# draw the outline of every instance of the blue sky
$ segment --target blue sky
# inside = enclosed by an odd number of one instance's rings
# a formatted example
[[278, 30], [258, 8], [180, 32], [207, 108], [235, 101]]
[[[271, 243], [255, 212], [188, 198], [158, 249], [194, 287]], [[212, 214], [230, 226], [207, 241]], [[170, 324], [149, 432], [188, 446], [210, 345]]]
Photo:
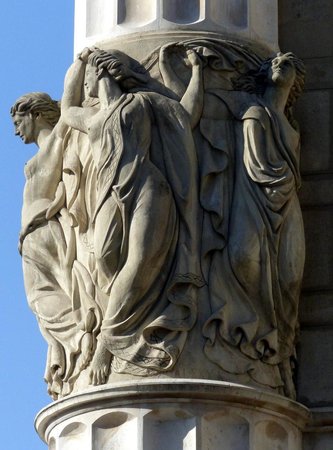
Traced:
[[1, 303], [0, 350], [0, 393], [1, 417], [0, 424], [1, 448], [8, 450], [39, 450], [47, 448], [36, 434], [33, 424], [35, 414], [51, 401], [46, 392], [46, 386], [43, 380], [44, 367], [46, 356], [46, 346], [40, 334], [34, 317], [27, 306], [22, 279], [21, 262], [17, 249], [17, 241], [20, 225], [20, 214], [24, 182], [23, 169], [25, 163], [36, 151], [35, 144], [24, 145], [14, 134], [9, 113], [10, 107], [21, 94], [34, 91], [43, 91], [49, 93], [54, 99], [60, 99], [62, 92], [64, 75], [73, 58], [73, 42], [74, 0], [58, 0], [54, 1], [40, 0], [2, 0], [1, 11], [2, 18], [0, 36], [1, 48], [0, 141], [1, 145], [0, 186], [1, 205], [0, 236], [2, 254], [0, 261], [0, 299]]

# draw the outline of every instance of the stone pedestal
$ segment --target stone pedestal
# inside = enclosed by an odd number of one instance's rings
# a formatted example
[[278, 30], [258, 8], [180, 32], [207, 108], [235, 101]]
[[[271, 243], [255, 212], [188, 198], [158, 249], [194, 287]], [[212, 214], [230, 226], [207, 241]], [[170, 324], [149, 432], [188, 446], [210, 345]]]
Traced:
[[169, 380], [147, 379], [136, 383], [123, 383], [96, 388], [57, 401], [40, 412], [36, 420], [36, 429], [43, 440], [48, 443], [50, 450], [157, 450], [249, 450], [302, 450], [302, 432], [309, 418], [308, 410], [300, 404], [285, 398], [241, 385], [203, 380]]

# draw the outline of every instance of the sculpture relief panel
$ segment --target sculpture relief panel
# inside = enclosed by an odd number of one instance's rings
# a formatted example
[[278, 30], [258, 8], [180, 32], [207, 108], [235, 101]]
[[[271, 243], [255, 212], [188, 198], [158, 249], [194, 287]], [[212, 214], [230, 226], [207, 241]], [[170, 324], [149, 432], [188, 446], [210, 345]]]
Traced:
[[[27, 143], [36, 142], [39, 152], [27, 163], [20, 243], [28, 301], [49, 347], [45, 378], [53, 399], [90, 386], [111, 382], [114, 373], [134, 377], [151, 376], [174, 376], [180, 363], [189, 378], [223, 378], [226, 373], [237, 380], [294, 397], [293, 372], [296, 362], [294, 347], [297, 333], [298, 302], [304, 262], [304, 241], [302, 220], [297, 194], [300, 183], [299, 166], [299, 133], [291, 110], [304, 85], [304, 65], [292, 53], [278, 54], [264, 59], [252, 50], [233, 42], [210, 39], [195, 39], [163, 45], [140, 62], [117, 50], [84, 49], [66, 73], [63, 96], [59, 104], [43, 93], [26, 94], [17, 100], [11, 111], [17, 134]], [[181, 362], [182, 354], [195, 334], [202, 344], [193, 349], [190, 363]]]

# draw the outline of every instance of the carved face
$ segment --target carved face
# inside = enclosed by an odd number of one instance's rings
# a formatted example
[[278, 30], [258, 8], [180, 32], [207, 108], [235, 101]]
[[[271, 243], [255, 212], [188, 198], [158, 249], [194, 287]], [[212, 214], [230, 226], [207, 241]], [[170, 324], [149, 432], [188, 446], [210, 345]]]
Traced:
[[292, 62], [289, 57], [282, 54], [280, 54], [272, 60], [271, 65], [269, 72], [268, 77], [273, 83], [279, 86], [291, 87], [295, 80], [296, 74], [296, 70]]
[[27, 144], [35, 142], [35, 120], [30, 112], [23, 115], [21, 114], [15, 114], [12, 119], [15, 127], [15, 134], [21, 138], [25, 144]]
[[87, 64], [85, 73], [84, 86], [87, 94], [91, 97], [98, 97], [98, 80], [96, 68], [92, 66], [89, 64]]

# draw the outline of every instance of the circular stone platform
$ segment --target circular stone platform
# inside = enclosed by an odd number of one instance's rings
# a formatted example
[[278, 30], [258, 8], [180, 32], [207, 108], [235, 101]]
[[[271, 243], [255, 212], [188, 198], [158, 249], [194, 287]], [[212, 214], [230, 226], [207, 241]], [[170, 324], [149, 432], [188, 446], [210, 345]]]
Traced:
[[215, 450], [220, 449], [223, 441], [223, 450], [245, 450], [250, 449], [261, 450], [302, 450], [302, 431], [309, 419], [309, 411], [303, 406], [286, 398], [241, 385], [203, 380], [167, 380], [151, 379], [133, 383], [121, 383], [94, 388], [58, 401], [43, 409], [36, 418], [36, 429], [43, 440], [48, 443], [50, 450], [113, 450]]

